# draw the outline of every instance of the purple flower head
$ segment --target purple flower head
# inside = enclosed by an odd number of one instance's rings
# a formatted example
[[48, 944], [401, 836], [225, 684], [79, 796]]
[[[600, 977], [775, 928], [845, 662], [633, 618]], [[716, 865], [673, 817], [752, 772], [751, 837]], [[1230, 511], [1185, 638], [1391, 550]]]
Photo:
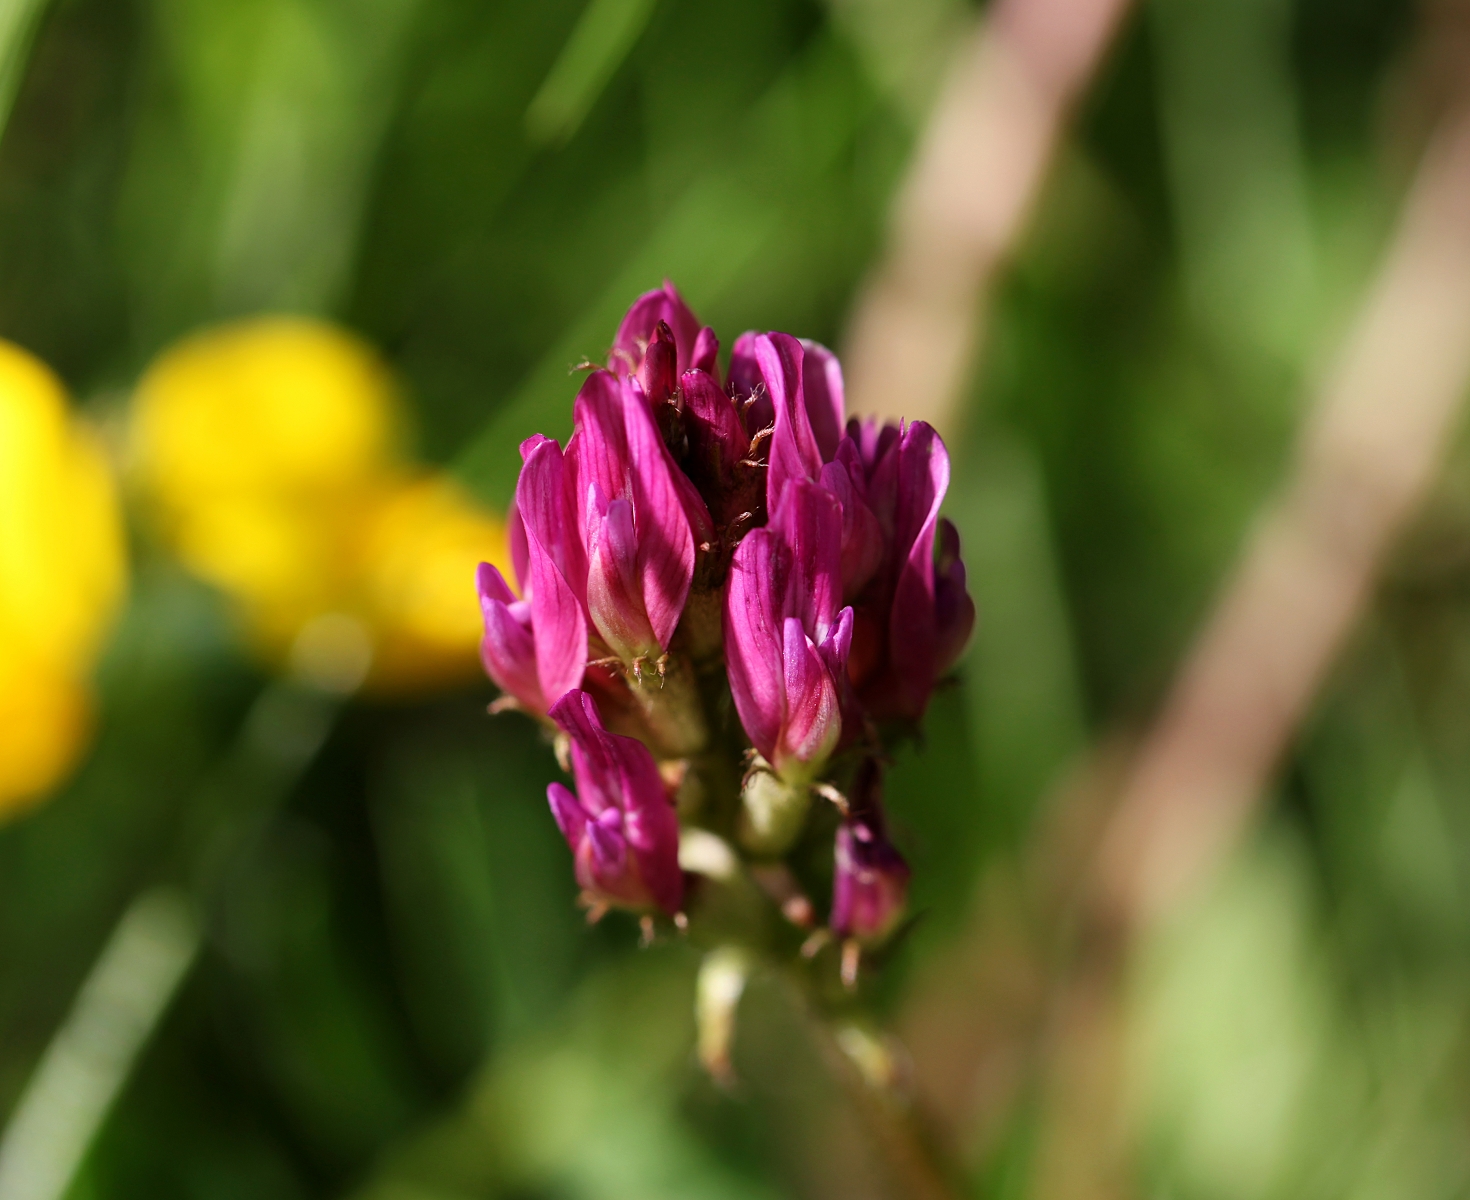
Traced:
[[937, 433], [923, 421], [900, 426], [852, 422], [836, 456], [862, 493], [882, 532], [883, 548], [880, 565], [855, 605], [856, 623], [852, 676], [864, 705], [875, 717], [917, 720], [922, 716], [936, 682], [955, 664], [973, 628], [975, 607], [966, 590], [957, 530], [937, 515], [951, 474], [947, 452]]
[[683, 896], [683, 879], [678, 862], [679, 825], [666, 788], [649, 750], [639, 740], [606, 732], [591, 694], [573, 689], [552, 706], [550, 716], [569, 735], [576, 794], [559, 782], [548, 785], [548, 800], [554, 816], [573, 853], [577, 880], [590, 902], [635, 909], [659, 908], [672, 915], [679, 910]]
[[841, 735], [853, 617], [851, 608], [842, 608], [841, 561], [842, 511], [836, 499], [816, 484], [795, 479], [787, 484], [769, 525], [746, 535], [735, 552], [727, 585], [725, 623], [727, 669], [736, 709], [753, 745], [785, 780], [798, 783], [817, 776]]
[[[701, 326], [672, 283], [666, 281], [662, 288], [644, 294], [635, 301], [623, 318], [609, 354], [608, 368], [621, 379], [641, 376], [648, 353], [658, 339], [659, 324], [664, 325], [675, 352], [673, 370], [665, 377], [674, 381], [686, 370], [697, 368], [713, 374], [716, 369], [717, 342], [711, 329]], [[665, 397], [657, 396], [644, 380], [645, 390], [651, 402], [660, 403]], [[664, 368], [659, 366], [650, 370], [651, 375]]]
[[850, 808], [836, 834], [834, 888], [829, 926], [837, 936], [869, 943], [880, 941], [890, 933], [902, 915], [906, 902], [911, 869], [888, 839], [881, 801], [881, 772], [876, 760], [866, 759], [860, 768], [849, 798]]

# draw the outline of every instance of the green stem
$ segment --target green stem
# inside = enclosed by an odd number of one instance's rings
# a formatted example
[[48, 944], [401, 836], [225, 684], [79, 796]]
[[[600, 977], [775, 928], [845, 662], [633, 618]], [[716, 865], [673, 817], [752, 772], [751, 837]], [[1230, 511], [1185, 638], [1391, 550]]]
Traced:
[[826, 1017], [818, 1009], [807, 987], [787, 974], [788, 983], [822, 1057], [873, 1138], [899, 1194], [909, 1200], [958, 1200], [965, 1194], [956, 1173], [923, 1130], [906, 1098], [870, 1080], [844, 1049]]
[[709, 740], [708, 728], [694, 673], [683, 655], [670, 655], [663, 674], [646, 673], [640, 678], [629, 677], [629, 689], [646, 723], [655, 749], [660, 756], [671, 759], [693, 757], [703, 751]]
[[755, 769], [749, 775], [742, 790], [738, 834], [741, 845], [752, 853], [765, 857], [778, 857], [786, 853], [799, 837], [811, 805], [811, 790], [809, 785], [788, 783], [767, 769]]

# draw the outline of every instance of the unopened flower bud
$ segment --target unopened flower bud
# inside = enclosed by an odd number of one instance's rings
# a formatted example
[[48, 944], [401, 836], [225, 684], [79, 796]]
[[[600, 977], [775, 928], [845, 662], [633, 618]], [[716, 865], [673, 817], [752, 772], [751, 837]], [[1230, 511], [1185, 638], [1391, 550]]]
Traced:
[[608, 368], [621, 379], [640, 377], [646, 355], [654, 342], [659, 324], [665, 325], [671, 335], [676, 355], [674, 379], [685, 370], [698, 366], [713, 370], [712, 331], [702, 330], [697, 319], [672, 284], [666, 281], [663, 287], [644, 294], [635, 301], [623, 318], [609, 354]]
[[673, 334], [667, 322], [660, 320], [656, 326], [636, 375], [648, 402], [656, 411], [673, 397], [678, 385], [677, 352]]
[[906, 905], [910, 868], [888, 839], [881, 801], [881, 771], [875, 760], [867, 759], [860, 768], [849, 801], [849, 811], [837, 833], [835, 845], [835, 875], [830, 927], [836, 936], [868, 944], [883, 940], [897, 924]]

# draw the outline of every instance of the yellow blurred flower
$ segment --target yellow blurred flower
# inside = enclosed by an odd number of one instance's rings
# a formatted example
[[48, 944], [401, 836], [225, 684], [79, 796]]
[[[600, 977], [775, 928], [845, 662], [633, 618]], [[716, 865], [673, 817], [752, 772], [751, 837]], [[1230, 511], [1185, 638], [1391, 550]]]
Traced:
[[36, 800], [61, 780], [79, 755], [91, 723], [90, 671], [123, 589], [126, 572], [125, 545], [113, 477], [96, 436], [69, 416], [63, 386], [44, 365], [20, 348], [0, 341], [0, 817]]
[[362, 585], [367, 609], [375, 615], [380, 633], [375, 669], [387, 679], [426, 686], [478, 670], [482, 620], [474, 584], [475, 567], [482, 561], [494, 562], [509, 574], [509, 551], [504, 525], [476, 508], [454, 483], [440, 475], [404, 484], [386, 493], [364, 532]]
[[233, 598], [251, 643], [268, 661], [345, 692], [363, 684], [378, 691], [415, 690], [474, 675], [481, 624], [472, 579], [478, 560], [507, 561], [502, 521], [478, 508], [446, 479], [414, 471], [397, 455], [402, 418], [391, 372], [369, 346], [337, 327], [310, 319], [271, 317], [230, 324], [192, 336], [163, 354], [147, 372], [134, 399], [133, 450], [142, 483], [157, 507], [161, 529], [184, 564]]

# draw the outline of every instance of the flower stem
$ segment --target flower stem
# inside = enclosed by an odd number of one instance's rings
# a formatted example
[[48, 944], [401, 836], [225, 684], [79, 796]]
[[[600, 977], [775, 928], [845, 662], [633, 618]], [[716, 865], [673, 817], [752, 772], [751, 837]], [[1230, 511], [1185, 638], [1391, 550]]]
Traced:
[[810, 807], [811, 789], [807, 784], [789, 784], [769, 770], [757, 769], [750, 773], [742, 790], [738, 835], [743, 847], [755, 854], [774, 857], [784, 854], [793, 845], [800, 833]]
[[701, 753], [708, 741], [708, 729], [693, 670], [682, 655], [671, 655], [666, 660], [662, 674], [646, 673], [639, 677], [629, 677], [629, 689], [646, 723], [655, 754], [664, 758], [687, 758]]
[[965, 1194], [953, 1169], [923, 1130], [906, 1098], [870, 1080], [842, 1045], [828, 1020], [818, 1011], [808, 989], [788, 977], [797, 1002], [815, 1042], [833, 1076], [841, 1086], [879, 1150], [899, 1194], [910, 1200], [958, 1200]]

